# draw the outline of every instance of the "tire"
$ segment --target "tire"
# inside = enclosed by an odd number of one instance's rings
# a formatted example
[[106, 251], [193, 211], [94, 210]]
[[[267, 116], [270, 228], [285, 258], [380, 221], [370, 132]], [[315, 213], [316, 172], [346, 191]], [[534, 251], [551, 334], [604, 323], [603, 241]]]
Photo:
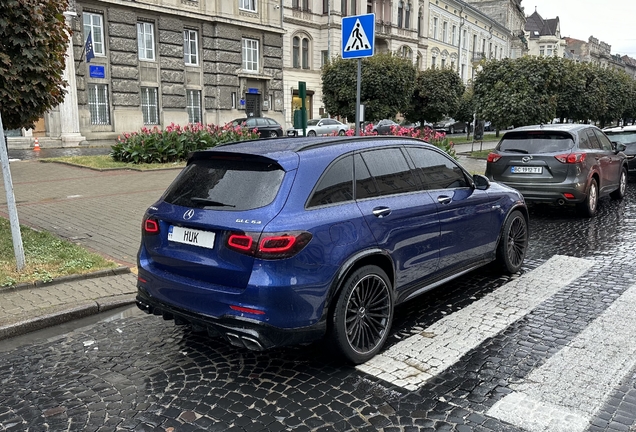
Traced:
[[523, 263], [527, 249], [528, 241], [528, 229], [526, 219], [520, 211], [515, 210], [507, 218], [503, 226], [497, 250], [497, 263], [502, 270], [507, 273], [513, 274], [519, 271]]
[[344, 130], [340, 130], [338, 134], [338, 135], [342, 136], [345, 135], [345, 131]]
[[585, 201], [579, 204], [578, 207], [579, 213], [584, 217], [588, 218], [592, 217], [596, 214], [598, 206], [598, 193], [599, 195], [597, 181], [593, 178], [590, 183], [585, 200]]
[[316, 132], [314, 131], [309, 131], [307, 134], [307, 136], [311, 136], [314, 137], [316, 136]]
[[360, 364], [370, 359], [379, 352], [388, 337], [393, 318], [393, 297], [391, 284], [388, 277], [384, 271], [376, 266], [368, 265], [357, 270], [346, 279], [338, 296], [332, 316], [331, 336], [339, 353], [348, 361], [354, 364]]
[[612, 199], [622, 200], [626, 194], [627, 180], [627, 172], [625, 168], [621, 168], [621, 171], [619, 181], [619, 187], [614, 191], [609, 194]]
[[269, 133], [269, 137], [271, 138], [275, 138], [279, 136], [277, 132], [275, 131], [270, 131]]

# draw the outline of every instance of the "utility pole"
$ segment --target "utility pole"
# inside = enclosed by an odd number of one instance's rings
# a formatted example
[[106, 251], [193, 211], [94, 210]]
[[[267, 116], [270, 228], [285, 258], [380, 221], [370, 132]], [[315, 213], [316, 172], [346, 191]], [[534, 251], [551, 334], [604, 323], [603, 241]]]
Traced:
[[[22, 271], [25, 266], [25, 258], [19, 223], [17, 209], [13, 189], [12, 180], [10, 172], [7, 147], [0, 145], [0, 161], [2, 166], [3, 178], [5, 187], [9, 217], [13, 243], [14, 252], [18, 271]], [[0, 113], [0, 142], [5, 142], [4, 130]]]

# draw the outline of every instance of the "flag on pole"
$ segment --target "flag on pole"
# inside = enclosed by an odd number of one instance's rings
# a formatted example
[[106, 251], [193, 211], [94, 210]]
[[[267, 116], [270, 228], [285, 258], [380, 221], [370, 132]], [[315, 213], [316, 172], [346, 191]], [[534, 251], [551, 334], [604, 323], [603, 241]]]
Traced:
[[92, 32], [89, 32], [85, 45], [86, 58], [86, 62], [89, 63], [95, 56], [93, 48], [92, 36]]

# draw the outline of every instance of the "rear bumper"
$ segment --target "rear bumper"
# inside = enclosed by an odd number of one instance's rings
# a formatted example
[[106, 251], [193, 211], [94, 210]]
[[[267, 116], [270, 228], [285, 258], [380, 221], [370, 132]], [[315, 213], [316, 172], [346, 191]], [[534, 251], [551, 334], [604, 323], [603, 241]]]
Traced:
[[326, 322], [320, 322], [308, 327], [289, 329], [282, 329], [254, 320], [234, 316], [212, 317], [173, 306], [152, 297], [145, 288], [138, 286], [138, 293], [136, 299], [136, 303], [139, 309], [149, 314], [161, 316], [166, 320], [174, 320], [176, 325], [190, 325], [194, 330], [205, 331], [212, 337], [220, 337], [232, 345], [256, 351], [260, 351], [280, 346], [295, 345], [312, 342], [323, 337], [326, 331]]
[[[519, 191], [523, 196], [526, 202], [531, 203], [538, 203], [562, 205], [567, 204], [574, 204], [582, 202], [586, 199], [586, 191], [587, 185], [584, 183], [566, 183], [548, 184], [542, 185], [538, 184], [528, 185], [521, 183], [505, 183], [506, 185]], [[565, 194], [572, 194], [574, 198], [567, 198]]]

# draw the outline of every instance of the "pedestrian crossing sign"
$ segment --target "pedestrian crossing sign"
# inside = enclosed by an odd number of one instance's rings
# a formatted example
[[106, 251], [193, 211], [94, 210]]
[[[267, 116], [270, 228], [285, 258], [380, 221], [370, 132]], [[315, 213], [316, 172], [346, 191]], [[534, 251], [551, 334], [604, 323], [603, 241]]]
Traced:
[[342, 18], [341, 34], [342, 46], [342, 58], [347, 59], [367, 57], [373, 56], [374, 52], [375, 24], [375, 14], [371, 14], [359, 15]]

